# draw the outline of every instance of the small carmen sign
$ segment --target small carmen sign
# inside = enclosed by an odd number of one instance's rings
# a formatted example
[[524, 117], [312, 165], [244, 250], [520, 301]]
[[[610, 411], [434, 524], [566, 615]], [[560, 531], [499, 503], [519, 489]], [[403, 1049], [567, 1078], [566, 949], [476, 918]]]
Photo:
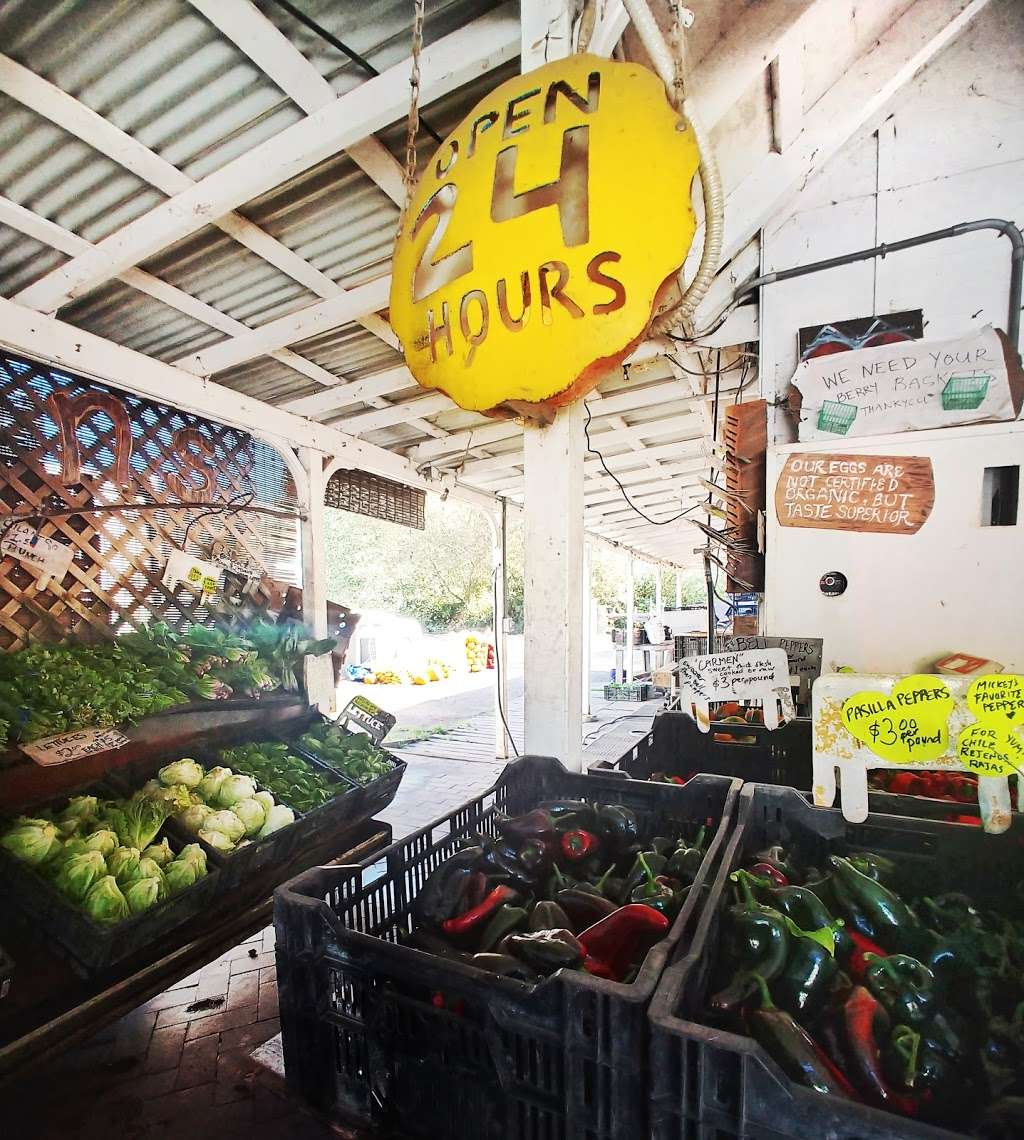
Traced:
[[688, 191], [699, 162], [695, 140], [669, 103], [661, 79], [641, 67], [578, 54], [505, 82], [479, 103], [442, 144], [424, 172], [402, 226], [394, 254], [390, 317], [413, 375], [422, 386], [443, 390], [462, 408], [502, 415], [535, 413], [580, 398], [639, 343], [664, 285], [673, 279], [685, 259], [696, 229]]

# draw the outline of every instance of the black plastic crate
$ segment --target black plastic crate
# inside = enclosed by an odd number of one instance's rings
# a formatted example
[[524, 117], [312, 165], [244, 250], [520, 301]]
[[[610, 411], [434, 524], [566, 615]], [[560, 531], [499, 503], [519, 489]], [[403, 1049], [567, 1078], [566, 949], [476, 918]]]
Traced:
[[647, 1005], [671, 950], [689, 930], [701, 888], [694, 889], [666, 938], [650, 951], [636, 981], [629, 986], [565, 970], [533, 987], [399, 945], [399, 935], [412, 929], [410, 905], [429, 874], [475, 832], [494, 833], [493, 810], [519, 815], [548, 798], [580, 797], [599, 803], [621, 802], [636, 812], [644, 835], [680, 835], [684, 824], [707, 823], [716, 829], [696, 882], [706, 883], [731, 826], [739, 782], [705, 775], [684, 787], [641, 784], [569, 773], [553, 758], [526, 757], [507, 767], [491, 789], [386, 850], [377, 860], [358, 867], [320, 867], [297, 877], [274, 893], [278, 980], [286, 1070], [290, 1086], [326, 1113], [429, 1140], [615, 1140], [645, 1136]]
[[[57, 889], [45, 876], [0, 848], [0, 898], [14, 905], [53, 940], [67, 956], [76, 972], [84, 976], [100, 973], [128, 958], [209, 907], [221, 886], [218, 856], [207, 849], [208, 873], [188, 889], [140, 914], [110, 926], [96, 922]], [[155, 842], [166, 836], [176, 854], [193, 838], [169, 819], [162, 826]], [[105, 798], [122, 793], [118, 786], [95, 785], [82, 791]], [[69, 797], [63, 796], [55, 803], [63, 806]]]
[[620, 683], [605, 684], [603, 692], [605, 701], [623, 701], [642, 702], [651, 699], [653, 695], [653, 685], [647, 682], [631, 683], [630, 684]]
[[12, 985], [15, 966], [15, 962], [1, 945], [0, 948], [0, 999], [6, 997], [10, 991]]
[[[654, 773], [687, 778], [701, 772], [739, 777], [745, 783], [763, 783], [795, 788], [810, 802], [812, 785], [812, 720], [800, 717], [771, 731], [764, 726], [713, 722], [709, 733], [702, 733], [691, 715], [677, 711], [660, 711], [656, 715], [649, 731], [639, 737], [616, 761], [598, 760], [588, 770], [593, 774], [621, 774], [637, 780], [650, 780]], [[869, 790], [869, 808], [874, 812], [950, 821], [958, 814], [980, 818], [979, 805]]]
[[962, 1135], [864, 1105], [817, 1093], [791, 1082], [753, 1039], [700, 1024], [719, 946], [721, 914], [730, 901], [729, 876], [748, 854], [777, 842], [797, 850], [801, 857], [821, 864], [827, 854], [865, 848], [894, 857], [906, 871], [906, 879], [934, 880], [939, 874], [946, 890], [967, 890], [984, 905], [1006, 906], [1006, 882], [1018, 880], [1024, 872], [1024, 818], [1015, 816], [1009, 833], [998, 836], [933, 820], [871, 814], [863, 824], [849, 824], [838, 809], [814, 808], [795, 789], [749, 784], [740, 793], [737, 826], [726, 847], [691, 942], [665, 972], [650, 1007], [650, 1140], [690, 1140], [696, 1138], [759, 1140], [806, 1137], [834, 1140], [937, 1140]]

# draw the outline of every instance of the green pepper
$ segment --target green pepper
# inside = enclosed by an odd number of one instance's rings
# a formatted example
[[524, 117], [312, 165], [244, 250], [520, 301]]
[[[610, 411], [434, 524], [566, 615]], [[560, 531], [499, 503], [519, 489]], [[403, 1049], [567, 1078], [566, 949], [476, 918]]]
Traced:
[[865, 984], [886, 1010], [893, 1022], [917, 1028], [930, 1018], [936, 1006], [936, 995], [934, 989], [934, 975], [924, 964], [906, 955], [892, 955], [882, 958], [869, 954], [864, 956], [868, 964], [865, 973]]
[[853, 951], [854, 945], [841, 920], [835, 920], [827, 906], [816, 894], [805, 887], [789, 886], [772, 888], [766, 879], [753, 878], [755, 890], [760, 899], [791, 919], [804, 930], [815, 930], [828, 927], [833, 932], [836, 957], [845, 965]]
[[479, 948], [482, 952], [492, 951], [506, 935], [513, 933], [525, 925], [528, 918], [527, 910], [522, 907], [505, 903], [491, 916], [480, 937]]
[[883, 1075], [892, 1087], [907, 1089], [913, 1089], [917, 1080], [920, 1051], [920, 1034], [907, 1025], [896, 1025], [892, 1030], [888, 1040], [880, 1048]]
[[570, 919], [574, 930], [582, 931], [618, 909], [617, 905], [599, 894], [587, 892], [575, 887], [558, 891], [554, 899]]
[[684, 883], [690, 883], [696, 878], [704, 859], [703, 845], [705, 841], [706, 829], [701, 826], [692, 844], [684, 839], [679, 840], [674, 851], [664, 868], [664, 873], [670, 877], [677, 879]]
[[532, 984], [540, 980], [540, 975], [525, 962], [508, 954], [484, 952], [473, 955], [469, 960], [469, 964], [501, 977], [507, 977]]
[[899, 879], [899, 869], [893, 860], [875, 853], [866, 851], [851, 852], [847, 857], [855, 869], [868, 877], [893, 889]]
[[595, 826], [599, 834], [606, 839], [611, 847], [623, 850], [637, 843], [639, 835], [639, 825], [635, 814], [629, 809], [621, 805], [614, 804], [599, 806]]
[[541, 930], [562, 929], [567, 929], [571, 927], [570, 920], [562, 908], [555, 902], [548, 900], [541, 900], [534, 905], [529, 915], [528, 926], [529, 931], [533, 932]]
[[676, 894], [670, 885], [656, 877], [648, 864], [644, 853], [640, 853], [637, 858], [645, 873], [645, 880], [633, 889], [629, 897], [631, 902], [647, 905], [671, 918], [678, 908]]
[[663, 856], [652, 850], [637, 852], [636, 859], [626, 878], [625, 886], [627, 894], [631, 894], [635, 888], [648, 881], [649, 876], [656, 876], [665, 872], [668, 860]]
[[833, 984], [840, 972], [838, 962], [825, 946], [813, 939], [799, 938], [792, 947], [785, 965], [773, 983], [774, 995], [777, 1004], [801, 1023], [810, 1023], [822, 1011], [829, 999]]
[[856, 906], [860, 908], [874, 927], [874, 935], [865, 933], [887, 949], [899, 952], [910, 952], [920, 947], [922, 931], [917, 919], [903, 901], [891, 890], [855, 869], [848, 860], [838, 856], [831, 856], [830, 861], [843, 891]]
[[626, 898], [626, 880], [614, 874], [616, 867], [613, 863], [593, 885], [601, 895], [618, 904], [624, 903]]
[[536, 931], [532, 933], [512, 935], [505, 944], [511, 953], [525, 962], [532, 968], [542, 973], [549, 974], [565, 967], [579, 966], [585, 956], [585, 951], [575, 935], [569, 929]]

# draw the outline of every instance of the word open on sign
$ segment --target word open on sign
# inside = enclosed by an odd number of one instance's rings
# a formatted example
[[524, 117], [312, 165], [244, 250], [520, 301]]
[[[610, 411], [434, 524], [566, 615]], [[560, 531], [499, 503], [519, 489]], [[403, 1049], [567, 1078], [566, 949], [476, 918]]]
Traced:
[[503, 412], [518, 404], [564, 403], [585, 393], [606, 371], [624, 358], [646, 330], [660, 290], [681, 268], [696, 229], [687, 191], [699, 162], [695, 141], [668, 102], [662, 81], [642, 67], [577, 54], [506, 82], [479, 103], [443, 143], [426, 168], [402, 225], [394, 255], [390, 315], [412, 373], [423, 386], [442, 389], [464, 409]]
[[789, 666], [786, 650], [777, 647], [737, 652], [685, 657], [677, 663], [681, 704], [684, 709], [691, 706], [695, 709], [697, 723], [702, 732], [708, 732], [710, 727], [710, 703], [725, 700], [760, 700], [763, 704], [764, 723], [770, 730], [779, 726], [778, 706], [781, 705], [783, 720], [790, 721], [796, 716], [789, 679]]

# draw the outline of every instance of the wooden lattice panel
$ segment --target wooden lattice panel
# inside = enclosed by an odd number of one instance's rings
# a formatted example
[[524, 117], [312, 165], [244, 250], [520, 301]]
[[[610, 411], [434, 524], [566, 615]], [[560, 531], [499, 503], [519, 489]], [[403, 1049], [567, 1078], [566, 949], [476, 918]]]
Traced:
[[730, 551], [727, 563], [730, 579], [727, 587], [729, 592], [761, 591], [764, 587], [764, 555], [757, 553], [758, 515], [765, 510], [766, 489], [767, 403], [763, 400], [754, 400], [728, 407], [725, 412], [724, 439], [726, 446], [726, 488], [732, 494], [727, 509], [727, 522], [732, 538], [750, 547], [751, 553]]
[[[38, 532], [75, 548], [71, 569], [62, 581], [40, 591], [36, 578], [10, 557], [0, 557], [0, 649], [17, 649], [31, 639], [52, 640], [70, 635], [100, 637], [152, 620], [164, 620], [176, 626], [207, 620], [208, 613], [198, 594], [184, 585], [169, 591], [160, 583], [169, 551], [175, 547], [207, 558], [218, 540], [237, 559], [247, 559], [274, 578], [294, 583], [299, 562], [298, 522], [238, 509], [254, 505], [294, 508], [296, 491], [284, 462], [272, 448], [245, 433], [27, 360], [0, 355], [0, 533], [12, 523], [9, 517], [38, 512]], [[95, 510], [122, 504], [156, 509]], [[83, 512], [62, 517], [44, 517], [74, 507]], [[78, 416], [67, 412], [91, 404]], [[222, 503], [218, 509], [192, 503]]]

